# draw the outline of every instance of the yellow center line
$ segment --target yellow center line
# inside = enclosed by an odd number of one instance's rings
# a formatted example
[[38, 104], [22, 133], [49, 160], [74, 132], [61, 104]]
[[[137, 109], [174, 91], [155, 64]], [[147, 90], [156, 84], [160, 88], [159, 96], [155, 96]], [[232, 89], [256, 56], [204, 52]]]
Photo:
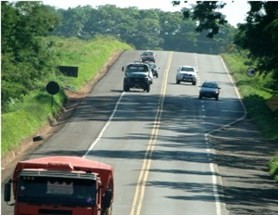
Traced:
[[152, 129], [151, 135], [142, 165], [137, 183], [130, 213], [130, 215], [140, 215], [141, 210], [147, 181], [148, 176], [151, 165], [152, 158], [152, 154], [154, 150], [155, 145], [159, 130], [161, 117], [163, 109], [164, 101], [167, 87], [169, 70], [170, 70], [170, 66], [172, 61], [172, 57], [173, 53], [171, 52], [167, 62], [167, 67], [164, 74], [162, 87], [158, 104], [158, 107], [155, 119], [153, 128]]

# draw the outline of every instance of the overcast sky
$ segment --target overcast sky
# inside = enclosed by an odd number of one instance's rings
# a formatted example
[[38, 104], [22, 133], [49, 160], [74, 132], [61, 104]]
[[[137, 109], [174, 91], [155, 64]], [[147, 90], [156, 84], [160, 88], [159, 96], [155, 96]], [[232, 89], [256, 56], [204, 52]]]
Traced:
[[[43, 4], [54, 6], [58, 8], [68, 9], [69, 7], [73, 8], [79, 6], [90, 5], [95, 8], [100, 5], [111, 4], [115, 5], [118, 7], [124, 8], [134, 6], [138, 7], [140, 9], [151, 9], [156, 8], [160, 9], [164, 11], [179, 11], [184, 6], [188, 6], [196, 1], [189, 0], [187, 4], [182, 3], [180, 7], [171, 5], [172, 0], [42, 0]], [[226, 15], [228, 22], [234, 26], [239, 23], [244, 23], [245, 21], [246, 13], [248, 12], [249, 8], [247, 1], [241, 0], [233, 0], [235, 1], [229, 0], [224, 0], [221, 2], [226, 2], [227, 4], [221, 12]]]

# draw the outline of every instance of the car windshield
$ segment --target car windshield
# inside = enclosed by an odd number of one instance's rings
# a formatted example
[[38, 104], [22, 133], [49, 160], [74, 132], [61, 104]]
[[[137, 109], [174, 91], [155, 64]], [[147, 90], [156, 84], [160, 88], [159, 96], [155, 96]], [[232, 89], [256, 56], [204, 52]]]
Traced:
[[144, 52], [143, 55], [146, 56], [153, 56], [155, 54], [152, 52]]
[[206, 82], [207, 83], [203, 83], [202, 87], [211, 88], [218, 88], [217, 84], [216, 83], [212, 83]]
[[96, 204], [95, 198], [96, 194], [96, 184], [95, 180], [76, 178], [57, 178], [46, 176], [40, 177], [42, 176], [21, 176], [19, 179], [17, 200], [18, 202], [42, 204], [57, 204], [71, 206], [79, 206], [90, 207]]
[[181, 67], [181, 70], [179, 71], [193, 72], [194, 72], [194, 68], [190, 67]]
[[135, 72], [147, 72], [149, 69], [147, 65], [142, 64], [140, 65], [128, 65], [126, 71], [126, 72], [130, 73]]

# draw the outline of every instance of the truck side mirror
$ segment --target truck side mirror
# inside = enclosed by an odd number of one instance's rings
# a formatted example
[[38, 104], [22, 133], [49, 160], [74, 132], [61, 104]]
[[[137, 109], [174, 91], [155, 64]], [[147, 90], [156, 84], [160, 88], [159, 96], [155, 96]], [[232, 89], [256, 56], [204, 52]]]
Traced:
[[11, 198], [11, 180], [9, 180], [6, 184], [5, 182], [4, 191], [4, 200], [5, 202], [9, 202]]

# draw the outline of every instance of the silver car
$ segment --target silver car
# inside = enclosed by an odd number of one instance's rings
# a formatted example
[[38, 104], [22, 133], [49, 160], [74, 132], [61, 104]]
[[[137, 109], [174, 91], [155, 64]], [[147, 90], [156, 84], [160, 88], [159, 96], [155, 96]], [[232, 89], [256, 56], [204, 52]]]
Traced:
[[197, 70], [192, 66], [183, 65], [178, 68], [176, 76], [176, 84], [180, 84], [180, 82], [190, 82], [193, 84], [191, 85], [196, 85], [197, 81]]

